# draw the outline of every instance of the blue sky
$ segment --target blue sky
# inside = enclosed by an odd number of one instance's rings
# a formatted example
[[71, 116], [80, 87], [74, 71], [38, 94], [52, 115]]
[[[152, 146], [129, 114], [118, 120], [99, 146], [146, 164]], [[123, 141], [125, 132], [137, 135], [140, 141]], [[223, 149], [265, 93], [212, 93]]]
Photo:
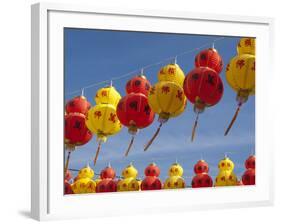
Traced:
[[[117, 135], [110, 137], [102, 147], [97, 164], [93, 168], [93, 159], [97, 146], [95, 137], [87, 144], [79, 148], [72, 154], [69, 168], [80, 169], [88, 163], [97, 173], [110, 162], [119, 175], [122, 169], [132, 162], [139, 171], [139, 177], [143, 178], [143, 172], [148, 163], [155, 162], [161, 169], [160, 179], [164, 180], [167, 176], [169, 166], [177, 160], [184, 167], [184, 176], [189, 186], [193, 175], [193, 166], [201, 157], [208, 162], [210, 167], [210, 174], [213, 178], [218, 174], [217, 164], [226, 154], [235, 162], [235, 172], [239, 177], [244, 171], [244, 161], [254, 151], [255, 143], [255, 97], [250, 97], [247, 103], [243, 105], [238, 117], [228, 136], [224, 137], [224, 132], [234, 113], [237, 106], [235, 99], [236, 94], [228, 85], [225, 79], [225, 67], [229, 60], [236, 55], [236, 45], [241, 37], [227, 37], [224, 39], [216, 42], [215, 47], [223, 58], [224, 68], [220, 75], [224, 84], [224, 95], [220, 102], [213, 107], [208, 108], [200, 116], [195, 141], [190, 141], [191, 131], [195, 117], [192, 104], [188, 103], [185, 112], [178, 117], [169, 120], [163, 127], [158, 137], [147, 151], [143, 152], [143, 147], [153, 134], [158, 126], [157, 118], [149, 128], [141, 130], [137, 136], [133, 147], [128, 157], [124, 158], [124, 153], [130, 140], [130, 136], [125, 126]], [[79, 29], [65, 29], [65, 97], [66, 101], [79, 94], [73, 92], [85, 86], [102, 81], [111, 79], [153, 63], [201, 46], [218, 38], [218, 36], [211, 36], [134, 32], [111, 31]], [[198, 51], [178, 57], [177, 61], [186, 75], [194, 67], [194, 59]], [[164, 61], [162, 65], [156, 65], [143, 71], [152, 84], [157, 83], [157, 73], [161, 67], [170, 61]], [[94, 106], [95, 92], [106, 84], [102, 84], [85, 90], [84, 94]], [[125, 94], [125, 85], [129, 77], [112, 82], [123, 97]]]

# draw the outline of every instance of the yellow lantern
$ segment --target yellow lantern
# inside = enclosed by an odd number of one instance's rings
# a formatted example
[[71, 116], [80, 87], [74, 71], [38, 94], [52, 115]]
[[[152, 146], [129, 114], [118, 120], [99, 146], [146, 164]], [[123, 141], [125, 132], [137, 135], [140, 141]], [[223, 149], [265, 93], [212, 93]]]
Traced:
[[250, 54], [255, 55], [255, 38], [241, 38], [237, 46], [237, 51], [238, 55], [246, 54]]
[[102, 142], [106, 141], [108, 136], [116, 134], [121, 130], [122, 126], [117, 116], [116, 111], [116, 107], [121, 97], [120, 95], [115, 89], [111, 84], [111, 86], [99, 89], [96, 94], [95, 100], [97, 104], [88, 111], [86, 118], [86, 125], [91, 132], [97, 134], [98, 146], [94, 160], [95, 165], [98, 157]]
[[234, 165], [233, 161], [232, 161], [227, 157], [225, 157], [225, 158], [221, 160], [218, 164], [218, 167], [220, 171], [233, 171], [235, 165]]
[[168, 173], [170, 177], [173, 176], [177, 176], [181, 177], [183, 174], [183, 169], [181, 165], [177, 163], [175, 163], [171, 165], [169, 169]]
[[159, 115], [158, 122], [159, 120], [160, 124], [157, 130], [154, 135], [151, 139], [146, 145], [144, 149], [146, 151], [158, 134], [163, 123], [167, 122], [169, 118], [178, 116], [183, 112], [186, 106], [187, 100], [184, 94], [182, 87], [175, 83], [171, 82], [162, 81], [157, 83], [150, 89], [148, 97], [148, 101], [149, 105], [153, 111]]
[[116, 110], [113, 105], [109, 104], [98, 104], [90, 109], [88, 112], [86, 119], [86, 124], [89, 130], [97, 135], [97, 139], [102, 141], [103, 142], [107, 141], [107, 136], [113, 135], [117, 133], [121, 130], [122, 126], [117, 116], [116, 111]]
[[130, 182], [134, 180], [134, 178], [124, 178], [126, 179], [122, 179], [118, 181], [117, 186], [117, 190], [118, 192], [129, 191], [129, 184], [132, 183]]
[[95, 99], [96, 104], [110, 104], [114, 106], [116, 108], [118, 103], [121, 98], [121, 96], [112, 85], [105, 87], [98, 90], [96, 94]]
[[164, 184], [164, 189], [174, 189], [185, 188], [185, 182], [183, 178], [179, 176], [169, 176], [171, 177], [167, 178]]
[[128, 190], [131, 191], [139, 191], [140, 190], [141, 182], [140, 180], [134, 179], [132, 180], [131, 180], [128, 186]]
[[132, 165], [132, 163], [129, 164], [131, 165], [128, 165], [124, 170], [123, 168], [122, 175], [124, 178], [133, 178], [135, 179], [137, 177], [138, 173], [137, 169]]
[[215, 186], [236, 186], [237, 184], [237, 178], [235, 174], [233, 172], [229, 171], [220, 171], [217, 177], [216, 178], [215, 182]]
[[76, 179], [86, 178], [90, 178], [91, 180], [94, 176], [94, 172], [90, 167], [88, 164], [87, 166], [86, 166], [80, 170], [79, 170], [78, 174], [78, 178]]
[[96, 188], [96, 184], [95, 181], [89, 178], [81, 178], [77, 180], [71, 185], [72, 189], [75, 194], [92, 193], [94, 193]]
[[179, 86], [183, 86], [183, 84], [185, 77], [184, 73], [181, 68], [180, 68], [178, 64], [174, 63], [176, 64], [169, 64], [161, 68], [158, 74], [158, 79], [160, 82], [163, 81], [168, 81], [173, 82], [179, 85]]
[[237, 92], [237, 97], [236, 99], [238, 103], [238, 106], [233, 118], [228, 127], [225, 133], [225, 135], [227, 135], [232, 126], [236, 119], [240, 110], [240, 106], [247, 101], [249, 96], [255, 94], [255, 57], [254, 55], [246, 54], [241, 54], [232, 58], [226, 69], [226, 80], [233, 90]]

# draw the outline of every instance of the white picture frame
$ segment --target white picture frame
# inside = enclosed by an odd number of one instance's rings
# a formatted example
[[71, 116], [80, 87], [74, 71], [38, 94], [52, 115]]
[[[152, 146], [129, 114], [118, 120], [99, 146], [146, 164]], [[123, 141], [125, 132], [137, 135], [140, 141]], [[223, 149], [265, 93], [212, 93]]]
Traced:
[[[33, 218], [39, 220], [60, 219], [122, 215], [126, 215], [127, 210], [134, 204], [134, 208], [129, 214], [142, 213], [184, 211], [194, 209], [201, 209], [269, 205], [273, 204], [273, 163], [273, 152], [272, 137], [270, 133], [272, 116], [270, 116], [271, 100], [268, 100], [271, 92], [272, 79], [265, 78], [273, 75], [272, 62], [272, 50], [274, 46], [273, 37], [273, 19], [256, 17], [208, 14], [202, 13], [136, 10], [98, 8], [87, 6], [41, 3], [32, 5], [32, 170], [32, 184], [31, 213]], [[246, 36], [255, 36], [257, 40], [256, 113], [256, 131], [257, 181], [255, 186], [235, 187], [204, 189], [187, 189], [176, 191], [140, 192], [63, 196], [63, 112], [64, 108], [63, 81], [63, 27], [92, 28], [161, 32], [203, 34]]]

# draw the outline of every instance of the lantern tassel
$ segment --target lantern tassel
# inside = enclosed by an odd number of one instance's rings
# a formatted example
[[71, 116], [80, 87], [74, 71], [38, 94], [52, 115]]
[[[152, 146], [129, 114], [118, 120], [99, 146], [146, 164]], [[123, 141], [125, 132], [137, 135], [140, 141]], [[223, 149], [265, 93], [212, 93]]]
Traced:
[[198, 124], [199, 114], [197, 113], [196, 119], [193, 126], [191, 140], [193, 142], [195, 137], [196, 129]]
[[150, 146], [153, 142], [155, 138], [156, 138], [159, 133], [163, 123], [160, 123], [160, 124], [157, 130], [153, 136], [145, 146], [144, 151], [146, 151]]
[[130, 143], [126, 151], [125, 156], [126, 157], [127, 157], [132, 146], [134, 141], [134, 136], [132, 136]]
[[94, 160], [94, 165], [96, 165], [97, 160], [101, 147], [101, 140], [98, 145], [98, 146]]
[[240, 111], [240, 108], [242, 104], [240, 103], [239, 103], [235, 113], [229, 125], [224, 134], [225, 137], [229, 132], [233, 125]]
[[66, 162], [64, 171], [64, 175], [65, 177], [68, 169], [69, 163], [71, 152], [72, 151], [68, 151], [67, 159]]

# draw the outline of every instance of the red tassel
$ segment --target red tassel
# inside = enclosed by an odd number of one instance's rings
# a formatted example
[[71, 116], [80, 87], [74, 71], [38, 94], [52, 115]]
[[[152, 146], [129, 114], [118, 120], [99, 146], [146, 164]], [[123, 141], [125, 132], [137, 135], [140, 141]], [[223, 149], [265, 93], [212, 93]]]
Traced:
[[197, 113], [196, 119], [193, 126], [191, 140], [193, 142], [195, 137], [196, 129], [198, 124], [199, 114]]
[[133, 144], [134, 140], [134, 136], [132, 136], [130, 143], [125, 154], [125, 156], [128, 156], [130, 150]]
[[153, 136], [150, 140], [145, 146], [144, 149], [144, 151], [146, 151], [152, 143], [159, 133], [163, 123], [160, 123], [160, 124], [157, 130]]
[[227, 129], [224, 134], [224, 136], [226, 136], [232, 127], [240, 111], [241, 104], [239, 104], [233, 117]]
[[98, 146], [94, 160], [94, 165], [96, 165], [97, 160], [100, 150], [101, 146], [101, 142], [99, 142]]

